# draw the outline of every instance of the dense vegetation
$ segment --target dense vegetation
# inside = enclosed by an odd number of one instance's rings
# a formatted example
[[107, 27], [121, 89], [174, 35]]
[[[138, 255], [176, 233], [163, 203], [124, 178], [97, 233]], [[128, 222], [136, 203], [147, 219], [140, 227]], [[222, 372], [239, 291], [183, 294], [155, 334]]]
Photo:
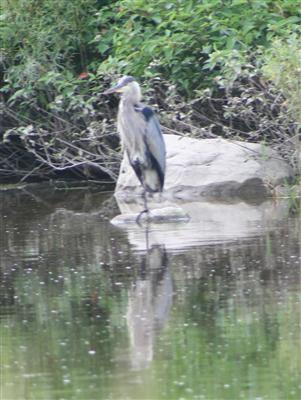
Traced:
[[72, 0], [2, 0], [0, 7], [0, 119], [0, 180], [4, 181], [37, 179], [64, 176], [98, 179], [105, 177], [116, 178], [120, 158], [114, 124], [116, 101], [106, 99], [100, 92], [121, 74], [135, 75], [144, 86], [146, 96], [160, 112], [162, 124], [166, 132], [170, 130], [199, 137], [220, 135], [248, 140], [271, 142], [293, 165], [296, 161], [296, 143], [301, 121], [301, 34], [301, 3], [297, 0], [186, 0], [146, 2], [142, 0]]

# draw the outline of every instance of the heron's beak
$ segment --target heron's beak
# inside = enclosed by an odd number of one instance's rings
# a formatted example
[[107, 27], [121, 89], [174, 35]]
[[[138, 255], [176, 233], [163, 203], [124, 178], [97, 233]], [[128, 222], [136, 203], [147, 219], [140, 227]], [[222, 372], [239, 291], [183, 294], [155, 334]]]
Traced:
[[123, 86], [119, 84], [116, 85], [111, 88], [110, 88], [103, 92], [103, 94], [107, 95], [110, 94], [117, 92], [122, 92]]

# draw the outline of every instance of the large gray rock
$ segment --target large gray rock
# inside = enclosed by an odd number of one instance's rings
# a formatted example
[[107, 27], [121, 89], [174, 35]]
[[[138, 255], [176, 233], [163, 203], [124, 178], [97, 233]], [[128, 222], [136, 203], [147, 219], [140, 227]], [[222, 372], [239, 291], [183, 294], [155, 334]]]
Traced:
[[[167, 151], [167, 163], [165, 183], [163, 196], [170, 199], [175, 198], [189, 200], [204, 198], [226, 199], [235, 197], [243, 199], [262, 198], [271, 195], [277, 186], [286, 182], [292, 177], [293, 172], [289, 165], [273, 150], [267, 146], [260, 144], [226, 140], [221, 138], [217, 139], [195, 139], [173, 135], [164, 135]], [[116, 196], [131, 198], [142, 192], [141, 186], [128, 162], [127, 157], [124, 156], [115, 192]]]
[[160, 208], [151, 208], [149, 212], [141, 214], [138, 222], [137, 218], [141, 209], [131, 213], [123, 212], [123, 208], [119, 202], [119, 207], [122, 213], [122, 214], [116, 216], [110, 221], [114, 225], [121, 225], [133, 223], [150, 223], [148, 222], [157, 223], [163, 223], [170, 222], [168, 223], [185, 222], [189, 222], [190, 217], [182, 208], [174, 205], [164, 206]]
[[[185, 214], [190, 216], [189, 221], [172, 221], [169, 219], [160, 223], [151, 223], [150, 227], [148, 231], [135, 223], [128, 223], [124, 219], [126, 215], [130, 215], [137, 216], [137, 213], [141, 210], [141, 206], [135, 202], [130, 203], [126, 203], [121, 200], [117, 202], [122, 213], [117, 220], [113, 221], [119, 228], [127, 232], [129, 242], [133, 245], [136, 250], [146, 250], [148, 244], [149, 248], [155, 245], [165, 246], [166, 250], [178, 251], [188, 249], [194, 246], [201, 246], [222, 243], [226, 244], [261, 236], [268, 232], [272, 232], [287, 220], [290, 208], [290, 201], [287, 199], [279, 199], [276, 203], [272, 198], [258, 204], [239, 201], [231, 203], [210, 201], [201, 201], [189, 202], [177, 201], [172, 203], [179, 204]], [[167, 207], [167, 201], [165, 201], [162, 207]], [[147, 241], [144, 233], [148, 233], [148, 239]], [[155, 204], [150, 203], [151, 209]]]

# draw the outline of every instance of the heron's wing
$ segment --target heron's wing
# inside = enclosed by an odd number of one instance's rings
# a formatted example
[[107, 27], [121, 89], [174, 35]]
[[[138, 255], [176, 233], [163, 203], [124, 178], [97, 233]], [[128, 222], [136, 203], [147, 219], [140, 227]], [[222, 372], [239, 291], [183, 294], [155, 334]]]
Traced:
[[146, 124], [146, 128], [144, 138], [145, 143], [147, 148], [149, 152], [150, 158], [152, 159], [153, 163], [157, 167], [162, 187], [163, 187], [165, 170], [165, 158], [166, 150], [164, 141], [159, 122], [151, 108], [143, 106], [135, 110], [138, 111], [142, 114]]

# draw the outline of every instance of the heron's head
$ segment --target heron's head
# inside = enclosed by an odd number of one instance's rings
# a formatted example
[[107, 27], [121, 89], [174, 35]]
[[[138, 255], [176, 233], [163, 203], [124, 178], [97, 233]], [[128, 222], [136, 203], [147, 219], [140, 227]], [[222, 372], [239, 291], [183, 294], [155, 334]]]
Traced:
[[141, 96], [141, 93], [139, 84], [135, 81], [133, 77], [129, 76], [123, 76], [118, 82], [116, 85], [109, 89], [104, 92], [104, 94], [121, 93], [126, 97], [132, 97], [135, 101], [139, 101]]

